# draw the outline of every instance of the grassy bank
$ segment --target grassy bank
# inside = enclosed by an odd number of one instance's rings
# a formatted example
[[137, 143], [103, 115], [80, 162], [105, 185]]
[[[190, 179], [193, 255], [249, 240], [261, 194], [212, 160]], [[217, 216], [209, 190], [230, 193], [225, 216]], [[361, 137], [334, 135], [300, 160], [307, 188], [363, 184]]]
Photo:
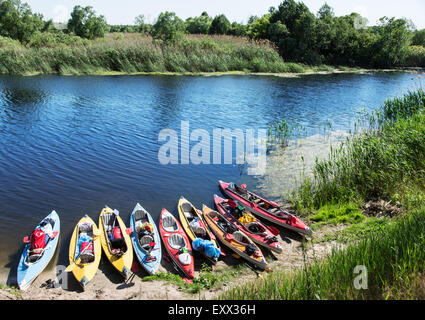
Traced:
[[[0, 74], [28, 75], [39, 74], [55, 74], [72, 75], [89, 74], [100, 75], [123, 74], [174, 74], [229, 73], [233, 72], [254, 73], [296, 73], [332, 71], [337, 68], [325, 65], [313, 67], [298, 63], [289, 63], [285, 62], [271, 43], [266, 41], [260, 43], [250, 41], [246, 38], [226, 36], [186, 36], [184, 40], [175, 44], [166, 44], [159, 41], [153, 41], [150, 37], [137, 34], [110, 34], [105, 38], [94, 40], [88, 40], [69, 36], [65, 39], [49, 38], [23, 46], [17, 41], [0, 37]], [[340, 68], [344, 71], [355, 69]]]
[[[350, 245], [343, 250], [334, 250], [325, 262], [317, 262], [293, 273], [283, 272], [277, 272], [243, 286], [235, 288], [223, 294], [220, 298], [227, 299], [309, 299], [384, 299], [413, 298], [417, 296], [416, 291], [420, 289], [421, 283], [417, 281], [425, 267], [425, 252], [423, 248], [425, 241], [423, 235], [425, 231], [425, 215], [423, 207], [397, 223], [388, 227], [381, 232], [371, 234], [363, 239], [358, 243]], [[367, 269], [367, 290], [357, 290], [354, 285], [355, 276], [354, 271], [357, 265], [364, 265]]]
[[[330, 153], [329, 160], [317, 161], [313, 170], [314, 178], [303, 180], [299, 188], [292, 193], [292, 200], [299, 213], [303, 213], [315, 227], [325, 224], [347, 224], [352, 226], [339, 233], [348, 245], [342, 250], [336, 250], [324, 261], [318, 261], [292, 273], [280, 271], [247, 285], [232, 289], [220, 297], [228, 299], [414, 299], [424, 295], [425, 252], [424, 248], [425, 214], [425, 94], [421, 89], [397, 99], [388, 100], [383, 107], [362, 120], [362, 130], [348, 138], [344, 145]], [[357, 265], [366, 266], [368, 274], [368, 289], [358, 291], [354, 285], [355, 276], [354, 271]], [[371, 208], [378, 203], [385, 203], [376, 210]]]
[[47, 43], [37, 46], [23, 46], [16, 42], [0, 45], [0, 74], [99, 74], [111, 72], [134, 73], [142, 72], [149, 73], [173, 72], [178, 73], [219, 72], [240, 71], [246, 72], [287, 73], [304, 72], [307, 68], [301, 64], [285, 63], [273, 47], [269, 43], [256, 44], [243, 39], [227, 37], [188, 37], [176, 44], [167, 44], [153, 41], [149, 37], [116, 35], [105, 39], [64, 44], [51, 46]]
[[329, 159], [317, 162], [313, 170], [314, 176], [313, 180], [305, 179], [300, 186], [292, 195], [292, 199], [298, 210], [309, 210], [329, 204], [343, 203], [353, 201], [360, 203], [378, 199], [384, 199], [396, 202], [402, 201], [409, 192], [418, 188], [423, 189], [425, 179], [425, 119], [425, 92], [420, 90], [406, 95], [404, 97], [386, 101], [384, 106], [365, 118], [361, 124], [365, 130], [348, 138], [338, 149], [331, 150]]

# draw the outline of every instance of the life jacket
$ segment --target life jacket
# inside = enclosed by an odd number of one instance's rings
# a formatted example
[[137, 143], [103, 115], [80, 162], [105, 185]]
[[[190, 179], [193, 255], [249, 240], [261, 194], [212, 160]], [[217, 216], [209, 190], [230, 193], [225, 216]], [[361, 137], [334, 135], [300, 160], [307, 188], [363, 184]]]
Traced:
[[93, 252], [93, 243], [90, 241], [85, 241], [81, 243], [80, 248], [80, 252], [91, 253]]
[[44, 231], [40, 229], [35, 229], [31, 235], [30, 240], [30, 255], [36, 254], [40, 254], [42, 253], [44, 248], [45, 248], [46, 235]]
[[111, 239], [119, 239], [123, 238], [121, 230], [119, 227], [114, 227], [113, 230], [113, 238]]
[[143, 222], [142, 228], [147, 231], [152, 233], [153, 232], [153, 228], [151, 224], [149, 222], [145, 222], [144, 224]]
[[242, 223], [243, 224], [254, 222], [257, 220], [249, 214], [245, 214], [239, 218], [238, 221]]

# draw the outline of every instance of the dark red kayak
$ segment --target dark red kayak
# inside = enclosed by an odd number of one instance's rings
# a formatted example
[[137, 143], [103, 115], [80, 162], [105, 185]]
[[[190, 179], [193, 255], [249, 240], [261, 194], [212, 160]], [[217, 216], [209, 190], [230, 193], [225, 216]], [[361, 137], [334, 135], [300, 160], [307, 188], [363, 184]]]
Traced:
[[162, 209], [159, 224], [159, 232], [160, 234], [167, 252], [175, 264], [186, 277], [190, 279], [194, 279], [194, 261], [192, 253], [192, 248], [189, 240], [185, 232], [175, 217], [165, 209]]
[[310, 236], [312, 235], [312, 230], [301, 220], [283, 209], [276, 203], [265, 199], [247, 190], [245, 185], [239, 186], [233, 183], [227, 183], [219, 180], [219, 185], [222, 191], [230, 198], [237, 201], [255, 215], [288, 229], [296, 232]]
[[266, 226], [258, 220], [247, 210], [239, 206], [237, 202], [230, 199], [224, 199], [214, 194], [214, 201], [218, 211], [241, 231], [248, 235], [255, 243], [275, 252], [280, 253], [282, 252], [282, 248], [279, 243], [278, 239], [276, 237], [280, 232], [275, 228]]

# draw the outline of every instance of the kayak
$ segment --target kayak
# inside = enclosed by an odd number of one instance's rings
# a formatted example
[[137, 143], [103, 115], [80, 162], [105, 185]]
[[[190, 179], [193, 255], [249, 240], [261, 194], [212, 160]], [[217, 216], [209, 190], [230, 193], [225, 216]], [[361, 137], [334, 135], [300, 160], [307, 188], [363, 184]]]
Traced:
[[237, 201], [248, 210], [254, 214], [280, 226], [296, 232], [310, 236], [312, 235], [312, 230], [301, 220], [283, 209], [276, 203], [265, 199], [233, 183], [227, 183], [219, 180], [219, 185], [222, 191], [229, 197]]
[[163, 208], [160, 216], [159, 231], [161, 236], [166, 250], [176, 267], [189, 279], [194, 279], [194, 262], [191, 245], [188, 237], [175, 217], [165, 209]]
[[118, 210], [112, 210], [109, 206], [102, 209], [99, 218], [99, 224], [101, 244], [104, 252], [111, 263], [121, 274], [126, 279], [129, 277], [133, 261], [133, 250], [131, 240], [129, 234], [131, 230], [127, 230], [125, 225], [119, 214]]
[[242, 257], [252, 264], [263, 270], [267, 268], [267, 263], [259, 247], [243, 232], [236, 227], [220, 213], [211, 209], [204, 205], [203, 208], [203, 216], [216, 236], [221, 242], [238, 255]]
[[142, 267], [151, 275], [156, 273], [160, 265], [162, 256], [161, 239], [156, 225], [151, 215], [138, 203], [137, 203], [130, 217], [130, 227], [132, 230], [131, 239], [136, 256]]
[[247, 234], [254, 242], [274, 252], [281, 253], [282, 249], [276, 236], [280, 233], [277, 229], [270, 227], [264, 225], [252, 215], [249, 211], [245, 210], [243, 206], [242, 207], [235, 201], [228, 199], [224, 199], [214, 194], [214, 201], [217, 208], [220, 213], [240, 230]]
[[[53, 257], [59, 240], [60, 226], [60, 220], [58, 214], [53, 210], [50, 214], [43, 219], [35, 228], [31, 235], [23, 239], [25, 245], [21, 255], [17, 270], [17, 277], [18, 287], [22, 290], [27, 290], [33, 281], [39, 276], [49, 263]], [[41, 240], [42, 244], [40, 247], [39, 242]]]
[[[81, 218], [74, 229], [70, 242], [69, 253], [69, 258], [70, 266], [66, 269], [70, 268], [75, 278], [84, 290], [87, 285], [94, 277], [98, 269], [101, 259], [102, 252], [100, 236], [100, 232], [95, 223], [87, 214], [85, 217]], [[78, 244], [81, 239], [82, 244]], [[84, 243], [82, 239], [86, 240]]]
[[[185, 231], [191, 241], [193, 247], [193, 241], [198, 238], [205, 240], [211, 241], [216, 248], [220, 249], [217, 243], [216, 239], [214, 235], [210, 230], [208, 226], [205, 222], [200, 213], [190, 202], [183, 197], [181, 197], [178, 204], [178, 208], [179, 216], [182, 227]], [[202, 251], [198, 251], [206, 258], [214, 264], [217, 264], [218, 258], [209, 257]]]

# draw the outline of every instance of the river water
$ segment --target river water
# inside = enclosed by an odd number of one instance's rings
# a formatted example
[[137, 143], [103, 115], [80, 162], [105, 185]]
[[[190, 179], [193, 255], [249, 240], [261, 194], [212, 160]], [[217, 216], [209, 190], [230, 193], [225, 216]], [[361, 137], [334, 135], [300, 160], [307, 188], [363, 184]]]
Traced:
[[[21, 239], [30, 232], [35, 225], [53, 209], [60, 214], [62, 226], [59, 261], [65, 264], [70, 236], [75, 225], [83, 215], [88, 214], [96, 221], [104, 204], [119, 210], [126, 223], [135, 204], [139, 202], [157, 219], [163, 206], [175, 214], [178, 198], [182, 195], [200, 207], [203, 203], [212, 206], [214, 193], [218, 193], [217, 180], [247, 183], [250, 188], [277, 200], [282, 189], [289, 190], [293, 183], [284, 178], [304, 165], [298, 152], [284, 161], [268, 161], [269, 167], [263, 176], [250, 176], [243, 165], [232, 164], [161, 164], [158, 157], [160, 148], [167, 142], [157, 140], [162, 129], [170, 129], [180, 135], [182, 121], [190, 125], [190, 130], [203, 129], [210, 133], [215, 129], [267, 129], [274, 120], [285, 120], [291, 124], [299, 123], [307, 132], [302, 155], [313, 159], [316, 154], [327, 154], [329, 139], [322, 144], [318, 138], [327, 126], [334, 132], [345, 133], [352, 129], [356, 118], [361, 110], [374, 110], [387, 99], [416, 88], [419, 82], [413, 74], [393, 72], [387, 73], [312, 75], [295, 78], [282, 78], [270, 76], [248, 76], [230, 75], [218, 77], [169, 76], [34, 76], [28, 77], [0, 76], [0, 271], [11, 274], [22, 248]], [[178, 150], [183, 153], [185, 147], [180, 145]]]

